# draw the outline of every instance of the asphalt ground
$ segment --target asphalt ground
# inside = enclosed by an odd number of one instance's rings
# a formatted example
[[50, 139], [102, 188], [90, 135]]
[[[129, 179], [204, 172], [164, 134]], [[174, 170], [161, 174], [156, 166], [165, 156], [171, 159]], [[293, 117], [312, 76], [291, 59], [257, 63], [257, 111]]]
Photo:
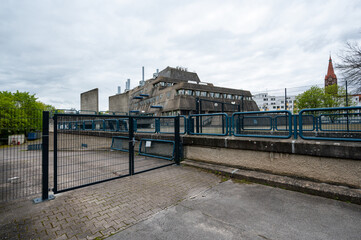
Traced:
[[168, 239], [207, 239], [211, 240], [226, 239], [308, 239], [361, 239], [361, 206], [343, 202], [310, 195], [257, 184], [246, 184], [229, 180], [203, 192], [195, 195], [150, 217], [150, 218], [108, 238], [107, 240], [130, 239], [134, 240], [149, 239], [163, 240]]

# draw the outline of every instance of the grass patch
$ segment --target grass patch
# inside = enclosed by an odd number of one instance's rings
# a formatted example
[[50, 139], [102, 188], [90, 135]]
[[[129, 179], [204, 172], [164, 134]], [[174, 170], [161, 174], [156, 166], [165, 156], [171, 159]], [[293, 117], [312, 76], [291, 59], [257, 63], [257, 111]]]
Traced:
[[234, 183], [245, 184], [254, 184], [254, 183], [245, 179], [240, 179], [232, 178], [232, 182]]

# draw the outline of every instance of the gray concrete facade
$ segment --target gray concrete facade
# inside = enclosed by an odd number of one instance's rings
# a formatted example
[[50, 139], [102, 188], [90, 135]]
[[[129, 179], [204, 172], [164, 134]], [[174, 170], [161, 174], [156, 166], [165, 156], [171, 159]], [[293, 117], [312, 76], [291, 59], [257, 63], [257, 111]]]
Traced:
[[[160, 72], [156, 78], [150, 79], [145, 81], [144, 85], [135, 88], [127, 92], [109, 97], [109, 111], [116, 112], [138, 111], [139, 114], [145, 113], [160, 116], [175, 115], [179, 114], [183, 115], [187, 115], [196, 113], [196, 98], [203, 99], [201, 108], [203, 113], [222, 112], [221, 103], [225, 103], [223, 111], [229, 113], [238, 111], [237, 105], [240, 111], [254, 111], [258, 110], [256, 103], [252, 100], [252, 96], [250, 92], [245, 90], [240, 90], [213, 86], [213, 84], [200, 82], [197, 74], [174, 68], [168, 67]], [[216, 101], [220, 103], [210, 102], [208, 101]]]
[[99, 92], [98, 88], [96, 88], [85, 92], [81, 93], [80, 98], [81, 106], [80, 110], [83, 111], [94, 111], [98, 112], [99, 110]]

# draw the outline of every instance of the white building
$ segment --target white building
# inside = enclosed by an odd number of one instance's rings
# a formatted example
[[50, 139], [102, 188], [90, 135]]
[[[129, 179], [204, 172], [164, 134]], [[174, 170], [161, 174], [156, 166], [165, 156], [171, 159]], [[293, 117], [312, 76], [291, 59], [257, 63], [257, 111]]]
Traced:
[[[258, 93], [260, 94], [253, 95], [253, 99], [256, 103], [260, 110], [261, 111], [265, 111], [284, 110], [288, 110], [292, 112], [295, 106], [295, 97], [297, 96], [287, 96], [286, 103], [285, 105], [285, 96], [271, 96], [267, 94], [269, 93]], [[287, 108], [286, 106], [287, 103]]]

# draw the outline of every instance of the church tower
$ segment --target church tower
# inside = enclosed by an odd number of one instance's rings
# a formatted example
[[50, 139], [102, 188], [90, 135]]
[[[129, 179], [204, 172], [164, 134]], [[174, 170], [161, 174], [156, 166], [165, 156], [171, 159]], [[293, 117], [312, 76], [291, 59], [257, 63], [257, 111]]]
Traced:
[[338, 85], [337, 84], [337, 78], [334, 72], [331, 56], [330, 55], [328, 68], [327, 75], [325, 75], [325, 87], [330, 86], [334, 84]]

